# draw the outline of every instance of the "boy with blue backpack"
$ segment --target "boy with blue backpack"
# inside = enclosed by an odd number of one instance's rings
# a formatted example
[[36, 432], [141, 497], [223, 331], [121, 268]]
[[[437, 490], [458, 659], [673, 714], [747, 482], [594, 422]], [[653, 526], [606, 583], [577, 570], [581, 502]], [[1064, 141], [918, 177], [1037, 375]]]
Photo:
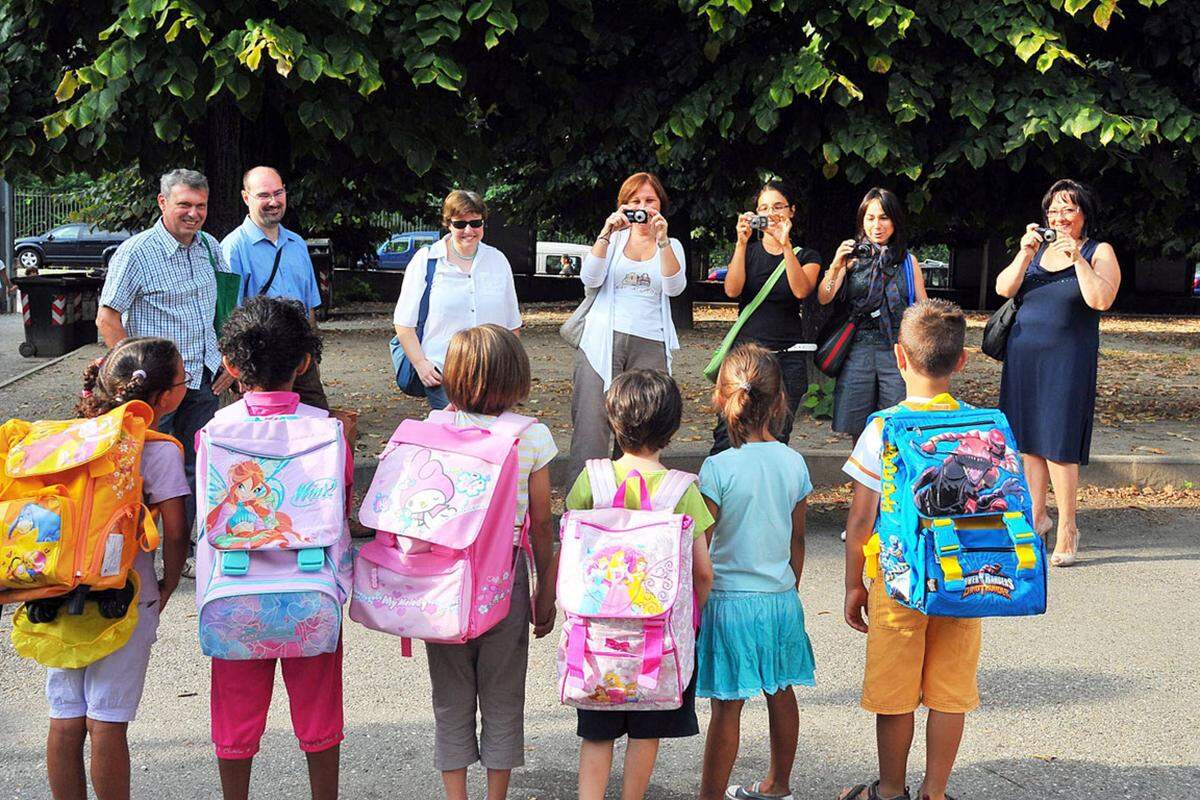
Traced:
[[[1045, 553], [1041, 540], [1033, 533], [1029, 494], [1011, 432], [1001, 412], [962, 405], [949, 394], [951, 377], [966, 364], [964, 314], [956, 304], [932, 298], [912, 305], [905, 311], [895, 355], [908, 394], [902, 403], [872, 416], [843, 469], [856, 483], [847, 523], [845, 620], [868, 637], [862, 706], [876, 715], [879, 779], [847, 789], [838, 800], [907, 800], [906, 771], [917, 706], [928, 707], [926, 772], [917, 796], [923, 800], [954, 800], [945, 792], [964, 728], [965, 714], [979, 706], [977, 671], [981, 642], [981, 617], [1039, 614], [1045, 610]], [[864, 569], [872, 580], [869, 591], [863, 580]]]

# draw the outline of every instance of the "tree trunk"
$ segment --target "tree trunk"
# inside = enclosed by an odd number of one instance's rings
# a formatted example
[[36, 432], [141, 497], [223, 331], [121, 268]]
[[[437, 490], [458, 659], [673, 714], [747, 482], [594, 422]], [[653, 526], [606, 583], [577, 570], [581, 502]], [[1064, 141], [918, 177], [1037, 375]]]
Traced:
[[223, 93], [209, 104], [204, 122], [204, 170], [210, 186], [208, 214], [204, 229], [219, 240], [240, 224], [244, 216], [245, 208], [240, 196], [242, 168], [240, 146], [243, 117], [231, 98]]

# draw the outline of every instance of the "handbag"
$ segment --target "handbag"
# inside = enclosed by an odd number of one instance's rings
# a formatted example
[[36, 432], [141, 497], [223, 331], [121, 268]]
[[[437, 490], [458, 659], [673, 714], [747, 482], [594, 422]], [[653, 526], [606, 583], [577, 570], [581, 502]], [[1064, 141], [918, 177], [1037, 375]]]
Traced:
[[[779, 264], [755, 296], [739, 315], [704, 369], [703, 373], [708, 380], [715, 383], [722, 363], [727, 356], [744, 324], [762, 303], [773, 289], [786, 270], [786, 258]], [[798, 253], [800, 248], [796, 247], [793, 252]]]
[[582, 302], [560, 327], [559, 336], [574, 348], [579, 349], [585, 325], [586, 318], [594, 304], [601, 287], [585, 287], [585, 293]]
[[225, 322], [228, 317], [238, 305], [242, 289], [242, 280], [240, 276], [234, 273], [219, 270], [211, 247], [202, 233], [198, 233], [200, 240], [204, 247], [213, 270], [216, 287], [216, 300], [213, 325], [218, 337]]
[[[426, 396], [426, 389], [416, 369], [405, 352], [397, 337], [393, 336], [390, 341], [390, 350], [397, 387], [406, 395], [422, 398]], [[432, 281], [437, 261], [426, 253], [425, 285], [419, 307], [417, 324], [415, 330], [418, 341], [422, 339], [428, 315]]]
[[[852, 313], [848, 301], [843, 301], [843, 307], [832, 314], [819, 331], [817, 337], [818, 347], [813, 357], [816, 368], [829, 377], [836, 377], [840, 372], [854, 338], [855, 333], [863, 315]], [[903, 266], [905, 273], [907, 288], [907, 298], [910, 306], [915, 301], [915, 282], [914, 257], [907, 253]]]
[[981, 349], [984, 354], [1002, 363], [1006, 358], [1007, 342], [1020, 305], [1018, 295], [1006, 301], [999, 309], [990, 316], [984, 328]]

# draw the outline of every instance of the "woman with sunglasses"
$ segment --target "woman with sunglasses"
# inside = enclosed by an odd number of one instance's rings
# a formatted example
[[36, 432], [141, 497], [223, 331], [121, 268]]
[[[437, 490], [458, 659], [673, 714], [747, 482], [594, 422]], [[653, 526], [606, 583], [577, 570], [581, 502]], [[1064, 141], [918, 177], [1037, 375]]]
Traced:
[[[522, 325], [511, 267], [503, 252], [482, 242], [488, 210], [481, 196], [472, 191], [454, 190], [446, 198], [443, 205], [443, 225], [450, 231], [441, 240], [416, 252], [408, 264], [393, 319], [397, 338], [424, 385], [431, 410], [440, 410], [449, 403], [442, 386], [442, 369], [451, 337], [459, 331], [488, 323], [497, 324], [517, 332]], [[428, 291], [428, 309], [422, 335], [418, 337], [417, 330], [422, 300]], [[427, 274], [433, 277], [427, 286]]]
[[1088, 463], [1096, 394], [1100, 313], [1112, 307], [1122, 279], [1119, 264], [1112, 246], [1094, 238], [1099, 203], [1091, 189], [1070, 179], [1056, 181], [1042, 199], [1043, 225], [1029, 223], [1013, 261], [996, 278], [996, 292], [1004, 297], [1017, 297], [1020, 304], [1008, 338], [998, 405], [1008, 418], [1021, 453], [1032, 497], [1034, 525], [1040, 535], [1047, 536], [1052, 526], [1047, 509], [1048, 484], [1053, 484], [1058, 512], [1056, 542], [1051, 564], [1062, 567], [1075, 564], [1079, 534], [1076, 517], [1079, 465]]
[[630, 369], [650, 369], [670, 373], [671, 353], [680, 347], [671, 316], [669, 298], [680, 294], [686, 286], [684, 252], [679, 241], [668, 236], [667, 195], [659, 178], [645, 171], [628, 176], [617, 192], [617, 209], [607, 217], [589, 253], [584, 260], [580, 276], [584, 286], [595, 291], [595, 298], [586, 316], [574, 365], [572, 407], [572, 437], [569, 474], [574, 481], [588, 459], [605, 458], [613, 453], [604, 396], [613, 378]]

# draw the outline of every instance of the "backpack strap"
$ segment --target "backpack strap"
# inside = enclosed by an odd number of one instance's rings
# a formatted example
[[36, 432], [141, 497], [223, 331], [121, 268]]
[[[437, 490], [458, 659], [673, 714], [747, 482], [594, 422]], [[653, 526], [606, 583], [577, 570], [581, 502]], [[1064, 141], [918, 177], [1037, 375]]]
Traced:
[[617, 488], [612, 459], [589, 459], [586, 463], [586, 470], [591, 488], [593, 508], [606, 508], [611, 506], [617, 492]]
[[673, 511], [689, 488], [697, 479], [696, 474], [675, 470], [669, 470], [660, 483], [652, 499], [652, 509], [662, 511]]
[[490, 429], [494, 433], [512, 436], [517, 439], [538, 420], [535, 418], [508, 412], [502, 412]]

